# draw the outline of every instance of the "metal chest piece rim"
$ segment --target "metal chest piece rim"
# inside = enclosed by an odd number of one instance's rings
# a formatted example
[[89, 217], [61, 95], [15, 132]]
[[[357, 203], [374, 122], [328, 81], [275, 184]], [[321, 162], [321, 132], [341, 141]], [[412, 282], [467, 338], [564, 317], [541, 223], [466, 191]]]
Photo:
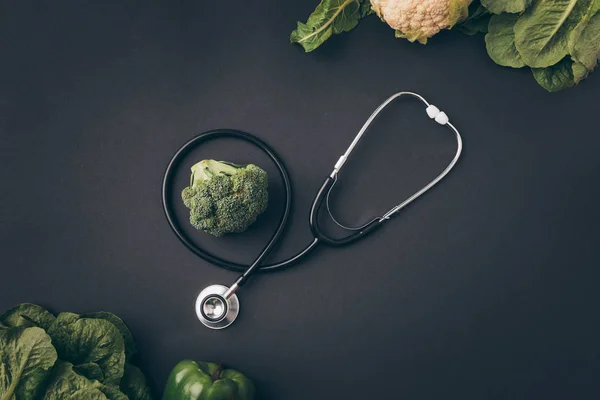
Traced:
[[199, 294], [196, 300], [195, 307], [196, 313], [198, 318], [202, 324], [211, 329], [224, 329], [233, 323], [239, 314], [239, 301], [236, 294], [232, 294], [225, 299], [224, 294], [230, 289], [223, 285], [216, 284], [207, 287]]

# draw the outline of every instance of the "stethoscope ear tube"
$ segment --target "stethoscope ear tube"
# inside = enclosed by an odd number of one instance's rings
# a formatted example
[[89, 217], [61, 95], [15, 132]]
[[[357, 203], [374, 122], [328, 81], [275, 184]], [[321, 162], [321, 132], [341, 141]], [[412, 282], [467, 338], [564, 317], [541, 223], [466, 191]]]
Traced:
[[315, 198], [311, 207], [309, 218], [310, 229], [315, 237], [320, 241], [332, 246], [342, 246], [350, 244], [366, 236], [381, 226], [382, 222], [385, 221], [380, 218], [375, 218], [370, 222], [363, 226], [354, 233], [342, 238], [334, 238], [330, 237], [323, 232], [320, 226], [319, 219], [320, 210], [328, 194], [335, 182], [335, 179], [330, 176], [325, 179]]

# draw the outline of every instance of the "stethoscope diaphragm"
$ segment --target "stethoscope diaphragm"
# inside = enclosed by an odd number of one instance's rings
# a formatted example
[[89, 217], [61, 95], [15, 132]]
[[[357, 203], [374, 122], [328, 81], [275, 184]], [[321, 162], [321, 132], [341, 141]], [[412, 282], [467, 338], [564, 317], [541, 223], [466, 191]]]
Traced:
[[195, 308], [197, 316], [204, 325], [212, 329], [222, 329], [227, 327], [233, 323], [239, 314], [239, 301], [236, 294], [232, 294], [226, 298], [224, 296], [229, 288], [223, 285], [214, 284], [204, 289], [198, 296], [196, 300]]

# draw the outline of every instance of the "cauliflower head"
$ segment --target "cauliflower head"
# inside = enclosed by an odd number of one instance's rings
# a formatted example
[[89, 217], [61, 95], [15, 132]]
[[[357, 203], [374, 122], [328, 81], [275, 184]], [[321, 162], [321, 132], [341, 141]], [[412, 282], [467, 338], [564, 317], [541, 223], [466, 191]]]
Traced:
[[464, 19], [468, 16], [468, 7], [473, 0], [370, 0], [373, 9], [381, 19], [391, 27], [396, 30], [396, 36], [405, 38], [412, 42], [416, 41], [425, 44], [429, 38], [436, 34], [441, 30], [451, 28], [456, 24]]

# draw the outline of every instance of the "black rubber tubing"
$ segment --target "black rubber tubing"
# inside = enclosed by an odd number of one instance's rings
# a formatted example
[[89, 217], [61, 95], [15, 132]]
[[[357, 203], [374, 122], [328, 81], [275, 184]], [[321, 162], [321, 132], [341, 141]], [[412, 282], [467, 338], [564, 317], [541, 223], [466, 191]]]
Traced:
[[[260, 265], [268, 256], [281, 237], [287, 223], [292, 203], [292, 192], [290, 178], [284, 163], [271, 147], [259, 138], [246, 132], [230, 129], [216, 129], [199, 134], [188, 141], [177, 151], [171, 159], [164, 174], [162, 188], [162, 205], [167, 221], [178, 239], [183, 244], [192, 252], [206, 261], [222, 268], [243, 273], [238, 280], [240, 286], [253, 273], [257, 271], [274, 271], [289, 266], [311, 251], [320, 242], [316, 237], [310, 244], [297, 254], [283, 261], [267, 265]], [[207, 141], [221, 138], [230, 138], [242, 140], [252, 144], [264, 152], [276, 166], [283, 182], [285, 195], [285, 207], [280, 219], [276, 230], [267, 244], [252, 264], [246, 265], [227, 260], [208, 252], [195, 244], [190, 240], [182, 229], [174, 216], [174, 211], [170, 199], [172, 195], [172, 181], [176, 170], [182, 158], [188, 154], [195, 147]]]
[[376, 217], [367, 224], [354, 233], [342, 238], [332, 238], [326, 235], [322, 230], [319, 223], [319, 211], [321, 210], [323, 202], [326, 200], [328, 193], [335, 182], [333, 178], [327, 177], [319, 190], [311, 207], [309, 218], [309, 225], [314, 237], [320, 241], [330, 246], [346, 246], [364, 237], [375, 230], [380, 227], [385, 220]]

